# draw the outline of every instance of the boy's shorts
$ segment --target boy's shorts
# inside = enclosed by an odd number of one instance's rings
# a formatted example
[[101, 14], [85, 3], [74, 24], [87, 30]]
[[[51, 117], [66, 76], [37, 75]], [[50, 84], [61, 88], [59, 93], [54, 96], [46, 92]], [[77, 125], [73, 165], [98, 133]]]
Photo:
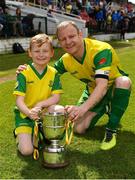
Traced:
[[16, 109], [14, 110], [15, 114], [15, 135], [17, 135], [21, 133], [25, 133], [32, 134], [33, 132], [35, 122], [29, 118], [28, 117], [24, 118], [21, 117], [20, 112], [20, 111]]
[[[103, 98], [96, 106], [91, 109], [89, 109], [89, 111], [97, 113], [96, 118], [95, 116], [95, 120], [94, 117], [92, 121], [96, 121], [95, 122], [91, 122], [90, 126], [92, 125], [93, 127], [93, 123], [95, 125], [98, 120], [104, 113], [108, 113], [108, 111], [107, 107], [110, 107], [110, 103], [112, 99], [113, 91], [113, 86], [111, 86], [108, 90], [106, 94]], [[85, 102], [89, 97], [90, 95], [87, 89], [85, 89], [82, 94], [77, 104], [79, 106]]]

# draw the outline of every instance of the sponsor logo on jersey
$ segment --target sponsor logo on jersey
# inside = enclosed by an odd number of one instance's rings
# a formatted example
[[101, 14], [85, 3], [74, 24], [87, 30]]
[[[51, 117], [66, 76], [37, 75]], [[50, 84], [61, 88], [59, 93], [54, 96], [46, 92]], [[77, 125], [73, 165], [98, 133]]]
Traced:
[[26, 83], [30, 84], [35, 82], [33, 81], [27, 81]]
[[107, 59], [103, 58], [99, 61], [99, 65], [101, 65], [105, 63], [107, 61], [105, 60]]
[[78, 73], [78, 71], [75, 71], [70, 73], [73, 75], [74, 75]]

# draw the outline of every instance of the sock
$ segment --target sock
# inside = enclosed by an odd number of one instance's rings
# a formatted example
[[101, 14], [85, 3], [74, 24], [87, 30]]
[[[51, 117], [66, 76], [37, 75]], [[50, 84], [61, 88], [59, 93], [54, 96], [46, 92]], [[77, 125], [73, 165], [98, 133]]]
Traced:
[[94, 128], [99, 119], [105, 114], [106, 110], [107, 109], [103, 109], [102, 111], [95, 116], [92, 120], [88, 129], [90, 129], [90, 130]]
[[129, 99], [131, 91], [127, 89], [115, 88], [114, 91], [113, 97], [111, 103], [111, 110], [110, 114], [109, 121], [106, 127], [109, 129], [114, 130], [116, 130], [119, 124], [120, 120], [122, 117], [122, 116], [126, 110], [127, 107], [129, 102]]

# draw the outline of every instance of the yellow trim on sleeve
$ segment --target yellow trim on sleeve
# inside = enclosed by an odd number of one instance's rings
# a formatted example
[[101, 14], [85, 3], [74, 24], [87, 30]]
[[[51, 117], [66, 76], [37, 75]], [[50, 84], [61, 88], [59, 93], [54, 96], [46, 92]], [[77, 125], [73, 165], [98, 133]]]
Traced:
[[25, 133], [32, 134], [32, 128], [27, 126], [19, 126], [21, 127], [17, 127], [15, 130], [15, 134], [17, 135], [21, 133]]
[[25, 96], [25, 93], [19, 91], [15, 91], [14, 90], [13, 95], [16, 95]]
[[55, 90], [51, 93], [54, 94], [63, 94], [64, 93], [63, 90]]

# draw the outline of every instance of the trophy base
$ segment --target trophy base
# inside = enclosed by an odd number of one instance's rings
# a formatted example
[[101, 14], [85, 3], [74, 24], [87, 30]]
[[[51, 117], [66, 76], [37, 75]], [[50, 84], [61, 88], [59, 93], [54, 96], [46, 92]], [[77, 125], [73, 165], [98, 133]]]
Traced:
[[53, 168], [51, 169], [63, 168], [69, 165], [69, 162], [67, 161], [63, 163], [50, 164], [52, 163], [43, 162], [43, 166], [46, 168]]
[[49, 168], [61, 168], [67, 166], [69, 163], [66, 156], [66, 152], [63, 146], [59, 146], [60, 145], [56, 146], [52, 146], [46, 147], [45, 148], [43, 152], [43, 166]]

